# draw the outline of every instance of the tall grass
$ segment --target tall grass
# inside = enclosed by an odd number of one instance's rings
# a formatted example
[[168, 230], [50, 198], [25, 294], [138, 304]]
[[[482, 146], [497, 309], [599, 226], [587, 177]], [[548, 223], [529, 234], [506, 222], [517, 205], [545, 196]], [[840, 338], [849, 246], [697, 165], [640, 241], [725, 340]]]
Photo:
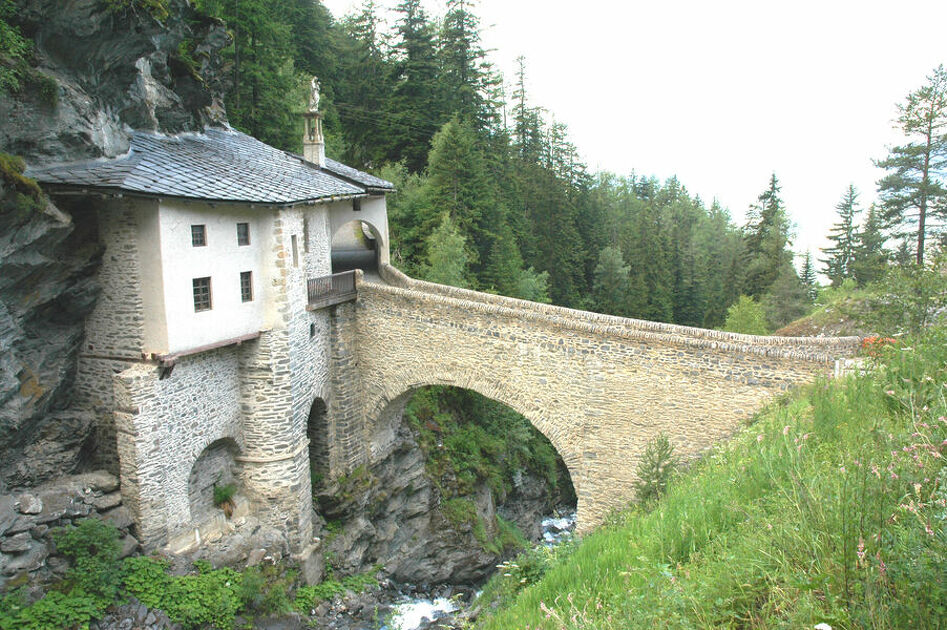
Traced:
[[947, 469], [943, 468], [947, 444], [947, 334], [943, 328], [885, 351], [869, 374], [814, 385], [768, 408], [737, 438], [721, 447], [673, 483], [666, 497], [649, 512], [633, 507], [581, 542], [575, 550], [549, 568], [539, 581], [518, 590], [496, 611], [482, 617], [477, 627], [488, 629], [581, 629], [730, 627], [735, 628], [811, 628], [822, 622], [836, 628], [935, 628], [947, 626]]

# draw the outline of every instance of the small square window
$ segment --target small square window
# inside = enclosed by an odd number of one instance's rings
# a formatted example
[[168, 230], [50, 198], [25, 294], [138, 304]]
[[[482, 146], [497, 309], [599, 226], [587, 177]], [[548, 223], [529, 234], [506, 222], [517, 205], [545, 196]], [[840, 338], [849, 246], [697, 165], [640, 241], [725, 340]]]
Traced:
[[197, 247], [206, 246], [206, 225], [191, 225], [191, 232], [192, 246]]
[[252, 279], [252, 272], [248, 271], [240, 272], [240, 289], [242, 302], [249, 302], [253, 300]]
[[245, 246], [250, 245], [249, 223], [243, 222], [237, 224], [237, 238], [238, 246]]
[[195, 312], [200, 312], [212, 309], [211, 296], [211, 277], [202, 277], [192, 279], [194, 306]]

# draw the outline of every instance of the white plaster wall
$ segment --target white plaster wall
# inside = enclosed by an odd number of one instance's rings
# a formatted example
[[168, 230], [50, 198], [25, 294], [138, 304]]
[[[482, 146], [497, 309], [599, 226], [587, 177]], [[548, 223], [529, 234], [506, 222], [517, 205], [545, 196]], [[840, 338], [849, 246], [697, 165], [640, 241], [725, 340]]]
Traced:
[[161, 254], [160, 205], [152, 200], [140, 203], [139, 216], [138, 247], [141, 271], [142, 313], [144, 326], [143, 337], [143, 347], [146, 351], [150, 349], [166, 349], [168, 345], [167, 326]]
[[[159, 214], [159, 232], [162, 266], [160, 277], [154, 277], [142, 290], [152, 296], [161, 295], [165, 306], [167, 328], [166, 347], [147, 348], [149, 352], [170, 353], [183, 351], [266, 329], [272, 319], [273, 301], [270, 293], [274, 262], [266, 255], [271, 249], [273, 209], [231, 205], [210, 205], [177, 201], [162, 201]], [[195, 313], [193, 298], [193, 278], [211, 276], [212, 309]], [[241, 302], [240, 275], [245, 270], [253, 273], [253, 302]], [[206, 225], [206, 246], [194, 247], [191, 243], [191, 225]], [[250, 223], [250, 246], [238, 246], [236, 225], [239, 221]], [[159, 334], [145, 334], [149, 340], [161, 340]], [[157, 327], [161, 324], [157, 320], [150, 322]], [[159, 297], [150, 297], [155, 303]]]
[[353, 209], [353, 202], [349, 201], [331, 204], [329, 208], [330, 222], [330, 233], [334, 236], [342, 226], [351, 221], [363, 221], [374, 228], [380, 240], [378, 247], [380, 264], [387, 264], [389, 260], [389, 243], [386, 201], [384, 196], [373, 196], [361, 199], [361, 210], [356, 213]]

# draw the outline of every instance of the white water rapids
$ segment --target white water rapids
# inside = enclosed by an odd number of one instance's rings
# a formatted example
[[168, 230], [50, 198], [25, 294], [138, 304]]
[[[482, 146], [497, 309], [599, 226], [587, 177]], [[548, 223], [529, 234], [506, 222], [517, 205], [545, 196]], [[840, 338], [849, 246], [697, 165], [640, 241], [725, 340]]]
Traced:
[[[426, 598], [406, 598], [392, 607], [392, 615], [388, 624], [382, 626], [381, 630], [416, 630], [424, 624], [437, 620], [458, 610], [460, 606], [453, 599], [445, 598], [427, 599]], [[556, 546], [572, 536], [576, 521], [576, 513], [572, 512], [563, 516], [548, 516], [541, 521], [542, 544], [548, 547]]]

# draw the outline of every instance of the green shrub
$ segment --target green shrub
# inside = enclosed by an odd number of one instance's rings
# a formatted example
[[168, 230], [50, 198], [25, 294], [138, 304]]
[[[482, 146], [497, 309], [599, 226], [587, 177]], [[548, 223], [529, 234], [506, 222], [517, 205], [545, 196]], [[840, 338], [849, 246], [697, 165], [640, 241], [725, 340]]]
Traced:
[[232, 484], [219, 485], [215, 484], [213, 488], [213, 501], [216, 507], [220, 507], [226, 503], [231, 502], [236, 492], [236, 485], [231, 483]]
[[195, 563], [199, 570], [199, 574], [173, 577], [166, 573], [167, 564], [163, 561], [148, 557], [134, 557], [126, 561], [125, 588], [147, 606], [163, 610], [172, 620], [185, 628], [214, 627], [223, 630], [230, 630], [241, 607], [242, 574], [230, 568], [213, 569], [205, 562]]
[[638, 478], [634, 485], [636, 492], [636, 499], [639, 504], [646, 505], [651, 504], [665, 494], [668, 485], [677, 465], [678, 461], [674, 454], [674, 448], [665, 434], [661, 434], [649, 440], [638, 464], [636, 472]]
[[318, 584], [300, 587], [297, 591], [292, 607], [303, 614], [308, 614], [323, 601], [331, 599], [347, 591], [360, 593], [379, 584], [372, 572], [348, 576], [340, 580], [328, 579]]
[[758, 335], [767, 335], [769, 331], [764, 307], [750, 297], [741, 295], [737, 301], [728, 308], [727, 316], [722, 330], [729, 332]]
[[458, 529], [466, 526], [473, 527], [479, 519], [475, 505], [470, 498], [456, 497], [442, 503], [439, 510], [452, 526]]
[[169, 10], [167, 0], [104, 0], [106, 6], [108, 10], [114, 13], [129, 11], [137, 12], [139, 10], [143, 10], [156, 20], [163, 22], [169, 17]]
[[117, 594], [121, 581], [119, 555], [121, 548], [118, 531], [112, 524], [91, 518], [82, 520], [75, 526], [69, 526], [54, 532], [53, 537], [57, 550], [69, 559], [70, 567], [66, 573], [66, 581], [71, 593], [88, 597], [102, 610], [113, 602]]
[[25, 60], [32, 50], [32, 42], [24, 37], [18, 27], [9, 23], [9, 19], [16, 14], [17, 8], [13, 0], [0, 0], [0, 92], [16, 92], [20, 87], [20, 81], [26, 65]]
[[865, 318], [872, 331], [881, 335], [918, 334], [933, 324], [937, 317], [947, 318], [947, 250], [936, 257], [932, 257], [924, 266], [911, 265], [891, 268], [875, 288], [875, 293], [868, 301], [868, 308]]
[[275, 615], [287, 613], [292, 610], [292, 602], [289, 596], [289, 590], [296, 577], [296, 571], [288, 571], [282, 574], [279, 567], [275, 565], [249, 567], [243, 572], [238, 595], [244, 610], [263, 615]]

